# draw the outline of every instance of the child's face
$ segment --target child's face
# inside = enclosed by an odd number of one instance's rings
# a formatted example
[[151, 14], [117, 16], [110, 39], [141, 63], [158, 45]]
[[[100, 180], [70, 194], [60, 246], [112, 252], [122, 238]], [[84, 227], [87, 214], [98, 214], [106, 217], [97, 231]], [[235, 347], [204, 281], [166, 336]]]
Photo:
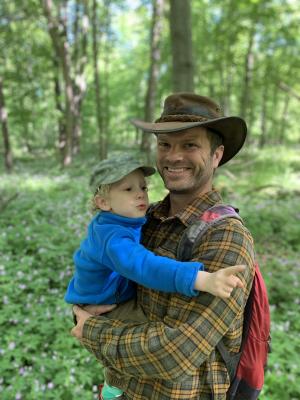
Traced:
[[147, 186], [143, 172], [139, 168], [126, 176], [121, 180], [112, 184], [108, 195], [105, 200], [106, 211], [111, 211], [112, 213], [127, 217], [131, 217], [135, 218], [144, 216], [149, 205], [149, 202], [147, 190]]

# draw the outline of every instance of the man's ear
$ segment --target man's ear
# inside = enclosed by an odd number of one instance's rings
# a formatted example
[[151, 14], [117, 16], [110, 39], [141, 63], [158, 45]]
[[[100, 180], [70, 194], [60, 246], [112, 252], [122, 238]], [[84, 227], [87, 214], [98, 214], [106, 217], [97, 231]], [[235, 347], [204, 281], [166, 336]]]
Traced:
[[218, 146], [214, 153], [213, 158], [213, 164], [214, 168], [217, 168], [223, 156], [224, 151], [224, 147], [225, 146], [221, 145], [219, 146]]
[[110, 211], [111, 209], [110, 203], [108, 199], [99, 195], [96, 195], [94, 200], [96, 205], [98, 209], [101, 209], [103, 211]]

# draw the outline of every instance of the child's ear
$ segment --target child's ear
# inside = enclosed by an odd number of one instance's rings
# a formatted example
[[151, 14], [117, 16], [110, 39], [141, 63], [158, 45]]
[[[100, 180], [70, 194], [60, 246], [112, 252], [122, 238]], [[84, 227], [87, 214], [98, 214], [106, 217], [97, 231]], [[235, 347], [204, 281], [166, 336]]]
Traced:
[[99, 195], [96, 195], [95, 198], [95, 203], [98, 209], [101, 209], [103, 211], [110, 211], [111, 209], [109, 200]]

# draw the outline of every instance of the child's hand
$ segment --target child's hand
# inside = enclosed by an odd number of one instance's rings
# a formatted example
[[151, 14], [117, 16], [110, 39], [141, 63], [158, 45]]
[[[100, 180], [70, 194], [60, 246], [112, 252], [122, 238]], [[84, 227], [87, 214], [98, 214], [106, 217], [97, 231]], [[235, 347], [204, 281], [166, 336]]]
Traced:
[[86, 305], [81, 307], [82, 309], [91, 314], [94, 315], [94, 316], [103, 314], [111, 311], [116, 307], [115, 303], [114, 305]]
[[203, 271], [199, 271], [198, 274], [195, 285], [196, 290], [204, 291], [210, 293], [215, 296], [220, 297], [225, 299], [230, 297], [232, 290], [236, 287], [242, 288], [243, 284], [241, 280], [236, 276], [236, 274], [245, 270], [246, 266], [244, 265], [235, 265], [235, 266], [224, 268], [217, 271], [218, 272], [211, 273]]

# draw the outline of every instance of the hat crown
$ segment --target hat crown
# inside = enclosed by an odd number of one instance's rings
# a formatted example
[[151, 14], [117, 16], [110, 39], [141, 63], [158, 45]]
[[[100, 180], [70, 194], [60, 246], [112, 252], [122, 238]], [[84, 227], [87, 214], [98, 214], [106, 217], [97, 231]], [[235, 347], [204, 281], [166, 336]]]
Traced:
[[184, 92], [173, 94], [167, 97], [164, 103], [164, 108], [160, 118], [154, 122], [182, 121], [190, 122], [199, 121], [204, 121], [212, 119], [219, 118], [223, 116], [220, 106], [208, 97], [197, 95], [193, 93]]

